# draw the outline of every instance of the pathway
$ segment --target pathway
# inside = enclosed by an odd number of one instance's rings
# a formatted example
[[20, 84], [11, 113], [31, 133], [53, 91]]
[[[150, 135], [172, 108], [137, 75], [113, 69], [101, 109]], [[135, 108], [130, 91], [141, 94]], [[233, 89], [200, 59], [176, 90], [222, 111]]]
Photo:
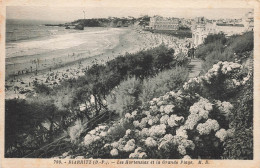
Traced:
[[193, 78], [199, 76], [200, 73], [202, 69], [202, 63], [203, 61], [199, 59], [195, 58], [196, 59], [191, 59], [191, 61], [189, 65], [188, 64], [189, 74], [188, 78], [190, 78], [188, 79]]

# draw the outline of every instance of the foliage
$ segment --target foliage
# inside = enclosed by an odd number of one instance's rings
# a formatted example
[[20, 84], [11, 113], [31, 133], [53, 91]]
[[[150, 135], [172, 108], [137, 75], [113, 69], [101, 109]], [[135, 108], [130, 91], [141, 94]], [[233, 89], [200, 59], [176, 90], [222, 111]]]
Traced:
[[[236, 63], [228, 62], [219, 62], [203, 76], [192, 79], [183, 85], [183, 88], [176, 92], [171, 91], [144, 104], [130, 113], [126, 113], [124, 117], [120, 120], [120, 124], [114, 124], [107, 130], [108, 136], [114, 128], [112, 136], [101, 137], [102, 142], [93, 140], [93, 143], [101, 143], [99, 147], [104, 149], [102, 155], [88, 155], [85, 157], [110, 158], [134, 158], [138, 159], [149, 158], [165, 158], [172, 159], [191, 158], [196, 159], [200, 158], [205, 159], [219, 159], [223, 158], [240, 159], [252, 159], [253, 154], [252, 123], [253, 106], [252, 103], [252, 77], [250, 73], [246, 75], [241, 65]], [[132, 126], [128, 129], [121, 125], [127, 123]], [[86, 149], [90, 148], [95, 151], [92, 147], [91, 143], [87, 143]], [[202, 92], [205, 88], [208, 93]], [[224, 92], [217, 94], [222, 89]], [[87, 134], [85, 138], [90, 136]]]
[[230, 45], [230, 48], [237, 54], [241, 54], [248, 51], [252, 51], [254, 46], [254, 36], [253, 32], [247, 32], [241, 36], [234, 36], [229, 39], [227, 43], [227, 45]]
[[226, 143], [225, 144], [225, 148], [224, 157], [230, 159], [253, 159], [253, 78], [250, 78], [248, 82], [247, 82], [245, 86], [238, 95], [234, 101], [237, 101], [235, 105], [235, 107], [230, 118], [230, 126], [235, 129], [234, 136], [234, 138], [228, 139]]
[[225, 147], [224, 158], [229, 159], [236, 159], [243, 160], [241, 159], [252, 160], [253, 158], [253, 129], [252, 127], [248, 128], [243, 127], [237, 129], [234, 134], [234, 137], [228, 139], [224, 145], [225, 145]]
[[207, 44], [218, 41], [222, 44], [225, 44], [227, 40], [224, 34], [222, 33], [218, 33], [220, 34], [210, 34], [205, 38], [204, 43], [205, 44]]
[[108, 106], [109, 110], [114, 111], [115, 111], [121, 115], [119, 116], [121, 116], [127, 112], [129, 112], [131, 111], [139, 105], [141, 104], [138, 99], [140, 93], [142, 89], [141, 87], [142, 87], [140, 80], [139, 80], [135, 78], [131, 78], [121, 83], [120, 84], [116, 89], [111, 92], [113, 93], [109, 95], [107, 99], [108, 103]]
[[7, 100], [5, 106], [6, 113], [5, 114], [5, 124], [6, 122], [5, 129], [5, 157], [19, 157], [23, 156], [26, 151], [36, 148], [41, 144], [45, 142], [47, 137], [51, 137], [54, 130], [50, 127], [48, 128], [44, 128], [43, 123], [49, 121], [53, 121], [54, 113], [53, 113], [56, 109], [54, 105], [47, 100], [44, 102], [36, 102], [36, 101], [29, 103], [24, 100], [15, 99], [11, 100]]
[[124, 114], [132, 111], [142, 104], [152, 99], [152, 98], [160, 96], [172, 90], [176, 90], [182, 86], [186, 80], [188, 76], [188, 72], [186, 68], [176, 67], [177, 68], [168, 70], [158, 73], [158, 75], [154, 77], [145, 79], [141, 81], [135, 78], [131, 78], [123, 82], [121, 82], [119, 86], [112, 91], [107, 98], [108, 110], [115, 111], [120, 114], [120, 116], [124, 115]]
[[179, 67], [175, 67], [177, 68], [161, 72], [156, 76], [152, 78], [145, 79], [143, 82], [142, 91], [139, 97], [140, 101], [143, 102], [143, 103], [148, 101], [155, 97], [158, 97], [170, 91], [172, 91], [176, 90], [182, 86], [187, 79], [188, 75], [188, 72], [186, 68]]
[[254, 41], [253, 32], [247, 32], [242, 35], [235, 35], [228, 38], [227, 38], [222, 34], [220, 34], [208, 35], [203, 45], [198, 46], [195, 52], [195, 57], [200, 58], [205, 61], [203, 64], [204, 73], [205, 73], [215, 64], [219, 61], [230, 61], [235, 62], [235, 60], [242, 60], [249, 57], [250, 55], [251, 54], [247, 52], [252, 52], [254, 45]]

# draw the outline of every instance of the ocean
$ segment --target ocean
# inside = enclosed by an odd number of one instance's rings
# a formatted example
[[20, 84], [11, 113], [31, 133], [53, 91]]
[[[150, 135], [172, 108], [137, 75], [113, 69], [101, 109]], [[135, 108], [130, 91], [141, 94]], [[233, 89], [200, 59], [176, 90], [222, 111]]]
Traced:
[[43, 25], [51, 22], [22, 20], [7, 20], [6, 25], [6, 75], [12, 74], [16, 74], [20, 71], [28, 68], [41, 70], [42, 69], [46, 69], [50, 67], [54, 67], [84, 58], [93, 56], [104, 53], [108, 49], [112, 49], [119, 44], [119, 36], [126, 31], [122, 29], [98, 27], [87, 27], [85, 30], [65, 29], [65, 27], [51, 26]]
[[35, 38], [44, 37], [56, 34], [63, 34], [61, 33], [65, 32], [64, 27], [53, 27], [49, 26], [49, 27], [43, 25], [46, 24], [50, 23], [55, 24], [59, 24], [58, 22], [48, 21], [25, 20], [8, 19], [6, 21], [6, 41], [7, 43], [16, 41], [27, 40]]

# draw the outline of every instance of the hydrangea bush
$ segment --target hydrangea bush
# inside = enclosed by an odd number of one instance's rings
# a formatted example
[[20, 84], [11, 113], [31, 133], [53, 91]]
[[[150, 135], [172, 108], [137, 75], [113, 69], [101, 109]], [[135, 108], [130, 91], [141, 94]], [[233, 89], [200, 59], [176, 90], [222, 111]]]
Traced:
[[[220, 62], [204, 75], [193, 79], [184, 84], [183, 88], [177, 92], [168, 92], [164, 95], [153, 99], [130, 113], [126, 113], [124, 117], [110, 127], [104, 126], [102, 128], [97, 128], [89, 132], [85, 137], [81, 145], [88, 152], [84, 156], [87, 158], [133, 158], [137, 159], [152, 158], [162, 158], [187, 159], [208, 158], [219, 159], [223, 157], [226, 140], [230, 140], [234, 136], [235, 130], [232, 125], [230, 118], [234, 110], [234, 105], [230, 102], [226, 101], [225, 97], [215, 96], [211, 97], [207, 94], [201, 93], [201, 87], [211, 88], [217, 84], [222, 84], [223, 90], [228, 88], [235, 90], [246, 84], [251, 75], [241, 73], [243, 68], [239, 63]], [[129, 129], [121, 129], [121, 134], [115, 137], [112, 132], [119, 125], [128, 125]], [[232, 83], [229, 85], [224, 85], [227, 81]]]

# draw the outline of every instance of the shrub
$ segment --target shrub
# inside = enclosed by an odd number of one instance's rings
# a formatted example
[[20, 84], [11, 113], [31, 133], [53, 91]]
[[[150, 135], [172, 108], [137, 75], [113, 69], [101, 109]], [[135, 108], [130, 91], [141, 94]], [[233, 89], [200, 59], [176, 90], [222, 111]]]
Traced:
[[247, 32], [242, 35], [235, 35], [228, 38], [225, 38], [223, 34], [209, 35], [208, 36], [205, 40], [204, 44], [197, 47], [196, 51], [195, 52], [195, 56], [204, 60], [203, 67], [205, 73], [216, 63], [219, 61], [230, 61], [235, 62], [236, 59], [239, 60], [249, 57], [251, 55], [247, 53], [253, 51], [254, 43], [253, 32]]
[[232, 37], [228, 40], [227, 45], [230, 45], [230, 47], [236, 54], [240, 55], [245, 52], [250, 51], [252, 51], [254, 47], [254, 36], [253, 32], [247, 32], [245, 33], [241, 36], [234, 36]]
[[137, 79], [135, 77], [133, 78], [128, 78], [128, 79], [124, 81], [112, 91], [110, 95], [107, 96], [108, 108], [109, 110], [114, 111], [115, 111], [122, 116], [126, 113], [131, 111], [136, 108], [137, 108], [138, 105], [140, 105], [140, 100], [139, 102], [138, 97], [141, 92], [141, 81]]
[[229, 120], [230, 120], [230, 127], [231, 127], [235, 130], [234, 135], [234, 137], [229, 139], [225, 142], [225, 147], [224, 158], [233, 159], [253, 159], [253, 78], [250, 78], [246, 85], [242, 88], [240, 93], [238, 93], [238, 96], [233, 100], [235, 103], [235, 107]]
[[177, 68], [161, 72], [156, 76], [152, 78], [145, 79], [143, 82], [142, 89], [142, 91], [139, 97], [140, 101], [144, 103], [145, 102], [150, 100], [155, 97], [158, 97], [170, 91], [173, 91], [181, 87], [187, 79], [188, 75], [188, 71], [186, 68], [178, 67]]
[[223, 158], [230, 159], [244, 159], [248, 160], [248, 159], [252, 160], [253, 158], [253, 129], [252, 127], [248, 128], [242, 127], [243, 128], [238, 128], [235, 132], [233, 137], [226, 140], [225, 144], [225, 150], [223, 154]]
[[224, 34], [222, 33], [218, 33], [220, 34], [210, 34], [205, 38], [204, 43], [205, 44], [207, 44], [218, 41], [219, 42], [222, 44], [225, 44], [227, 40]]

